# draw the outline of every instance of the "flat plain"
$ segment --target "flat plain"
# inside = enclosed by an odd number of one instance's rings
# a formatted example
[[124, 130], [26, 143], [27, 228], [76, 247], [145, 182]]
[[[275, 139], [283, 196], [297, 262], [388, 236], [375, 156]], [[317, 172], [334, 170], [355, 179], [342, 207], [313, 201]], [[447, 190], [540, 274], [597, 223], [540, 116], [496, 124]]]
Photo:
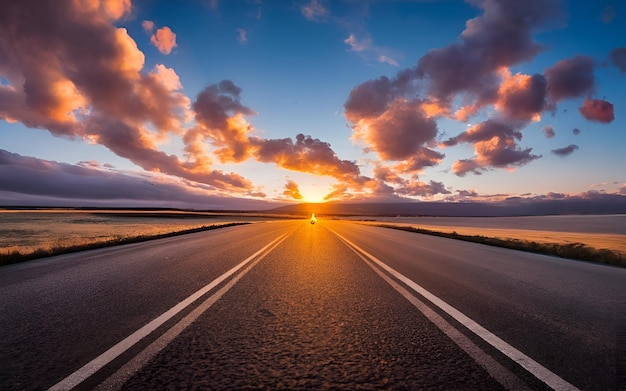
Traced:
[[363, 222], [369, 224], [377, 224], [381, 223], [418, 228], [447, 233], [455, 232], [461, 235], [479, 235], [495, 238], [525, 240], [531, 242], [565, 244], [580, 243], [596, 249], [607, 249], [626, 257], [626, 215], [564, 215], [542, 216], [498, 217], [384, 217], [368, 218]]
[[[48, 210], [0, 210], [0, 255], [16, 252], [27, 254], [41, 249], [45, 250], [120, 240], [134, 237], [156, 235], [203, 227], [239, 222], [258, 222], [274, 220], [281, 217], [277, 216], [245, 213], [210, 213], [177, 211], [81, 210], [52, 209]], [[387, 224], [407, 226], [441, 232], [455, 232], [461, 235], [481, 235], [487, 237], [524, 240], [545, 243], [567, 244], [578, 243], [597, 249], [607, 249], [626, 257], [626, 215], [557, 215], [553, 216], [487, 217], [355, 217], [345, 218], [368, 224]]]

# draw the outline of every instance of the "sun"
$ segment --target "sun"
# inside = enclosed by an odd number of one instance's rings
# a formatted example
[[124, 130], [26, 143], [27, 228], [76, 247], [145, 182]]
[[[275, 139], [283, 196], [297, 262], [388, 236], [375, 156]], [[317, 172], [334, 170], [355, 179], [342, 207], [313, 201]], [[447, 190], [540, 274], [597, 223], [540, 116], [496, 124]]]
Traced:
[[301, 194], [303, 197], [301, 201], [308, 203], [322, 203], [326, 202], [325, 196], [331, 191], [321, 186], [309, 185], [303, 185], [300, 189]]
[[312, 194], [303, 194], [302, 193], [303, 197], [301, 201], [307, 203], [322, 203], [326, 202], [325, 198], [324, 200], [325, 194], [316, 194], [310, 193]]

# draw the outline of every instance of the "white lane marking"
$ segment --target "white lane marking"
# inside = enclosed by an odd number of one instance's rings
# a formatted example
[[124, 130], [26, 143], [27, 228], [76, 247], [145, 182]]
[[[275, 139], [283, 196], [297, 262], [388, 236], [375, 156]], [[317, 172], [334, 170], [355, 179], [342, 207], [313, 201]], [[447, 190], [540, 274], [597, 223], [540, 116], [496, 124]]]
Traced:
[[116, 372], [95, 388], [96, 391], [115, 391], [121, 389], [125, 382], [135, 373], [141, 368], [153, 357], [166, 347], [169, 343], [181, 333], [201, 315], [215, 303], [229, 290], [249, 271], [277, 246], [288, 237], [284, 235], [281, 240], [277, 242], [262, 255], [257, 258], [240, 273], [235, 276], [227, 283], [161, 336], [133, 358], [126, 363]]
[[393, 288], [403, 296], [421, 312], [429, 320], [443, 332], [455, 343], [490, 374], [492, 378], [502, 385], [505, 389], [518, 391], [531, 389], [525, 383], [514, 374], [499, 363], [448, 322], [441, 316], [429, 307], [415, 295], [411, 293], [373, 264], [362, 254], [349, 245], [347, 246], [358, 256], [376, 273]]
[[563, 379], [531, 358], [509, 344], [461, 312], [427, 290], [387, 265], [374, 256], [339, 234], [335, 232], [336, 235], [375, 263], [381, 268], [442, 310], [478, 336], [524, 368], [534, 376], [555, 390], [571, 391], [579, 389]]
[[49, 388], [49, 391], [66, 390], [74, 388], [134, 345], [201, 297], [213, 289], [263, 252], [274, 244], [279, 242], [287, 236], [291, 232], [288, 232], [277, 238], [213, 281], [191, 295], [164, 313], [133, 333], [85, 365], [56, 384]]

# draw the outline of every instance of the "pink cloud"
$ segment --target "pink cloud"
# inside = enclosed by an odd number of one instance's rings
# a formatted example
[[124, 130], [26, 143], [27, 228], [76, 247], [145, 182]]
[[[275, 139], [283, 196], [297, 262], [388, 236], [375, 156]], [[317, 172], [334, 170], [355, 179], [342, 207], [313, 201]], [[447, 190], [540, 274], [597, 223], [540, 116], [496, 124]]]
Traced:
[[614, 106], [609, 102], [604, 100], [598, 99], [592, 99], [586, 98], [579, 110], [582, 116], [588, 120], [603, 123], [611, 123], [614, 119]]
[[155, 26], [154, 22], [149, 20], [144, 20], [142, 23], [142, 27], [147, 34], [151, 34], [154, 30]]
[[328, 16], [329, 12], [322, 4], [320, 0], [311, 0], [309, 3], [301, 7], [301, 12], [304, 17], [308, 20], [313, 21], [317, 21], [324, 20]]
[[173, 48], [177, 46], [176, 41], [176, 35], [169, 27], [165, 26], [156, 31], [150, 38], [151, 43], [163, 54], [170, 54]]
[[547, 125], [542, 128], [542, 132], [543, 132], [545, 137], [548, 138], [552, 138], [555, 136], [555, 132], [553, 126], [549, 125]]

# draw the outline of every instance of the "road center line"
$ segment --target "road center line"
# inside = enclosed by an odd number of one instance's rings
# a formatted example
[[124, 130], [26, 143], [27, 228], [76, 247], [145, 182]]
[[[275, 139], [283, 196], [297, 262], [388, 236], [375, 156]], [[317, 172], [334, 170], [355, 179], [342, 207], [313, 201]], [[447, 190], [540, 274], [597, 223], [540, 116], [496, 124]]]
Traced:
[[[188, 297], [164, 313], [133, 333], [85, 365], [56, 384], [49, 388], [49, 391], [65, 390], [69, 390], [75, 387], [126, 351], [166, 322], [204, 295], [213, 289], [271, 247], [272, 249], [283, 241], [291, 232], [287, 232], [274, 240], [222, 275]], [[206, 303], [219, 293], [224, 294], [226, 291], [221, 291], [207, 299]], [[213, 304], [214, 300], [209, 305]]]
[[485, 341], [525, 369], [534, 376], [555, 390], [578, 390], [578, 388], [563, 379], [531, 358], [509, 344], [467, 316], [438, 297], [389, 266], [374, 256], [336, 232], [332, 231], [349, 246], [369, 259], [392, 276], [420, 295], [428, 300], [471, 331]]

